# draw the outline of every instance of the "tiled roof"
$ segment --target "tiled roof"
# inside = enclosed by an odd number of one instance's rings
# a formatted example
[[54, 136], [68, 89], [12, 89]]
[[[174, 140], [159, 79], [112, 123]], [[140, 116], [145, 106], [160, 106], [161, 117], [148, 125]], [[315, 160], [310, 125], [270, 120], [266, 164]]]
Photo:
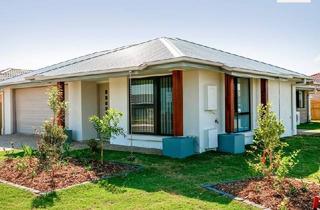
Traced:
[[0, 70], [0, 81], [3, 81], [8, 79], [13, 78], [17, 76], [31, 72], [30, 70], [25, 70], [19, 69], [7, 68], [9, 69]]
[[28, 82], [27, 79], [32, 77], [45, 78], [53, 78], [57, 77], [86, 75], [104, 73], [109, 71], [133, 69], [138, 70], [158, 62], [165, 63], [169, 63], [177, 60], [182, 61], [192, 61], [198, 63], [204, 62], [208, 65], [218, 65], [230, 71], [237, 71], [242, 70], [245, 72], [250, 72], [254, 74], [294, 78], [310, 78], [303, 74], [265, 63], [212, 48], [177, 38], [170, 38], [164, 37], [137, 44], [127, 46], [115, 49], [98, 52], [83, 56], [43, 68], [29, 73], [22, 76], [15, 77], [4, 82], [0, 82], [0, 86], [2, 85]]
[[310, 76], [312, 77], [314, 83], [316, 84], [320, 84], [320, 73], [318, 73]]

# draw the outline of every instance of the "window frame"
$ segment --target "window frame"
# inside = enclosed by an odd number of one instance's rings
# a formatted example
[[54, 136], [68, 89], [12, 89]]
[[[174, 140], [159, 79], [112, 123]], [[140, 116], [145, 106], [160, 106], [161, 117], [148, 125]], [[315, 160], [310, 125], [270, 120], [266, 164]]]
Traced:
[[[238, 77], [234, 77], [234, 121], [236, 121], [236, 126], [234, 126], [234, 133], [238, 133], [251, 131], [252, 127], [251, 122], [252, 124], [251, 114], [252, 116], [251, 109], [251, 83], [250, 78]], [[238, 79], [246, 79], [248, 82], [248, 91], [249, 91], [248, 95], [248, 99], [249, 111], [247, 112], [238, 112]], [[249, 117], [249, 128], [246, 130], [239, 130], [239, 116], [241, 116], [242, 115], [248, 115]]]
[[[296, 108], [301, 109], [306, 108], [305, 97], [305, 91], [303, 90], [297, 90], [296, 99]], [[303, 94], [302, 95], [302, 106], [300, 106], [300, 96], [299, 98], [300, 94], [299, 93]]]
[[[149, 104], [145, 105], [131, 105], [131, 85], [130, 80], [129, 78], [128, 87], [128, 92], [129, 98], [128, 96], [129, 112], [129, 129], [128, 129], [130, 134], [144, 135], [161, 136], [173, 136], [173, 106], [172, 104], [171, 117], [171, 121], [172, 133], [161, 133], [161, 92], [160, 79], [163, 78], [171, 78], [171, 91], [173, 88], [172, 79], [172, 75], [163, 75], [161, 76], [144, 77], [140, 78], [133, 78], [132, 77], [131, 82], [135, 80], [153, 80], [153, 101], [154, 101], [153, 105]], [[149, 107], [153, 107], [154, 111], [154, 131], [153, 133], [149, 132], [132, 132], [132, 125], [131, 127], [132, 122], [131, 117], [133, 106], [139, 106], [148, 108]]]

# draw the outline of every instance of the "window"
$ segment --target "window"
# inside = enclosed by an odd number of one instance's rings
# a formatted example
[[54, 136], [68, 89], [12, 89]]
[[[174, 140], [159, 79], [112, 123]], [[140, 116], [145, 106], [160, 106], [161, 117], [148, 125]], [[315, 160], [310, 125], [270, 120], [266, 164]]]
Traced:
[[305, 91], [301, 90], [297, 90], [299, 91], [296, 91], [296, 107], [299, 108], [305, 108], [305, 99], [304, 101], [305, 97]]
[[250, 80], [246, 78], [235, 78], [234, 81], [234, 101], [235, 109], [234, 107], [235, 112], [234, 119], [234, 132], [239, 132], [248, 131], [251, 129], [251, 125], [250, 102]]
[[132, 133], [137, 134], [144, 134], [167, 135], [172, 135], [173, 131], [172, 120], [173, 117], [172, 112], [172, 80], [171, 76], [166, 76], [164, 77], [159, 77], [136, 79], [132, 79], [131, 83], [130, 92], [130, 118], [130, 128]]

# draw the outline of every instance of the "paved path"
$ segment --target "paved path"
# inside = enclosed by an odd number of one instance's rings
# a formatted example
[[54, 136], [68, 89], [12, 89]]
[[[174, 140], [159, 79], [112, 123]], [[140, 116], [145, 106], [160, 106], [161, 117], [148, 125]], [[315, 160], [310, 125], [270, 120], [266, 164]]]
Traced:
[[[28, 145], [35, 149], [38, 147], [36, 145], [37, 137], [34, 135], [15, 134], [11, 135], [0, 135], [0, 151], [4, 150], [5, 149], [7, 150], [12, 148], [12, 146], [15, 148], [21, 148], [23, 144], [24, 145]], [[132, 147], [119, 145], [107, 144], [105, 148], [109, 150], [120, 151], [132, 151], [140, 153], [151, 154], [161, 155], [162, 151], [158, 149], [152, 149], [137, 147]], [[82, 142], [73, 142], [71, 145], [71, 149], [74, 150], [87, 148], [86, 144]]]
[[320, 136], [320, 129], [313, 130], [299, 129], [297, 131], [298, 135], [313, 136]]

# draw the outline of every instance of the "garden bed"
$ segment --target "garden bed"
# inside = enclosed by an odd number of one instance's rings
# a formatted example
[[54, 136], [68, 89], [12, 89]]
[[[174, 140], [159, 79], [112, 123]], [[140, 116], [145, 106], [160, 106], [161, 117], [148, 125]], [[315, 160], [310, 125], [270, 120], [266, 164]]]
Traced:
[[0, 163], [0, 179], [9, 182], [29, 188], [34, 189], [40, 192], [49, 192], [58, 189], [62, 189], [89, 181], [97, 180], [103, 178], [126, 174], [127, 173], [138, 170], [140, 166], [114, 162], [104, 162], [102, 165], [99, 161], [86, 159], [81, 161], [77, 159], [68, 159], [58, 164], [54, 165], [54, 174], [52, 170], [41, 167], [37, 158], [33, 157], [34, 158], [22, 158], [6, 159]]
[[307, 183], [300, 180], [286, 178], [279, 186], [275, 186], [271, 180], [259, 178], [250, 179], [241, 181], [237, 181], [217, 184], [216, 185], [206, 186], [207, 189], [212, 189], [217, 192], [223, 192], [227, 193], [226, 195], [234, 196], [260, 205], [267, 208], [274, 209], [279, 209], [281, 205], [286, 205], [287, 209], [294, 210], [311, 209], [313, 199], [315, 195], [319, 195], [320, 191], [320, 185], [310, 182]]

